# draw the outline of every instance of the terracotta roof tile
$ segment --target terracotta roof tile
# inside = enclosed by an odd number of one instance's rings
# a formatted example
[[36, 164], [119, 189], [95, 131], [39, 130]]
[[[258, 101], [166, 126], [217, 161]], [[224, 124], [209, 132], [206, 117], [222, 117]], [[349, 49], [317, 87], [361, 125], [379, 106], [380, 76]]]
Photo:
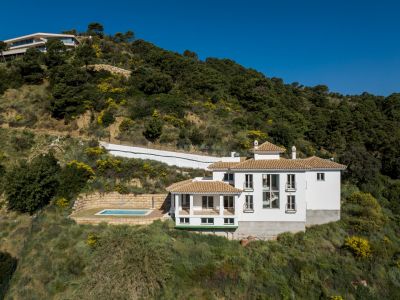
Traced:
[[221, 181], [201, 180], [203, 181], [190, 180], [186, 180], [171, 185], [171, 186], [167, 187], [167, 191], [175, 193], [218, 193], [233, 194], [237, 194], [242, 192], [241, 190], [234, 187]]
[[342, 170], [346, 169], [346, 166], [329, 160], [313, 156], [309, 158], [303, 159], [288, 159], [282, 158], [278, 159], [258, 160], [250, 159], [240, 163], [230, 168], [233, 170], [302, 170], [325, 169], [333, 169]]
[[231, 168], [233, 170], [307, 170], [312, 168], [304, 162], [298, 160], [294, 160], [281, 158], [279, 159], [258, 160], [250, 159], [245, 161]]
[[229, 169], [239, 164], [241, 162], [226, 162], [218, 161], [220, 162], [216, 162], [208, 166], [208, 169], [212, 169], [214, 170], [219, 169], [226, 170], [224, 169]]
[[253, 150], [255, 152], [270, 152], [277, 153], [275, 152], [282, 153], [286, 151], [286, 149], [282, 147], [280, 147], [271, 143], [267, 141], [266, 141]]
[[299, 159], [297, 160], [302, 161], [308, 165], [313, 169], [338, 169], [345, 170], [347, 166], [335, 162], [328, 159], [324, 159], [314, 156], [311, 157], [303, 159]]

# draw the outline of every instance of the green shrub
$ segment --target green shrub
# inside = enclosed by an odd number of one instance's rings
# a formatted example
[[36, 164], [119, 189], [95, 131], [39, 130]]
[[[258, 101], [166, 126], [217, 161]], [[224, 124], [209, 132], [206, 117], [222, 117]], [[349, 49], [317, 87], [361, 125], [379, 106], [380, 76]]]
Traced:
[[352, 229], [361, 232], [368, 232], [381, 229], [386, 219], [378, 202], [371, 194], [367, 193], [359, 192], [354, 192], [347, 200], [346, 206], [344, 208], [348, 214], [344, 219], [350, 224]]
[[5, 187], [5, 193], [7, 200], [9, 209], [24, 212], [32, 213], [49, 203], [51, 199], [55, 194], [59, 184], [58, 177], [60, 169], [55, 158], [52, 154], [47, 154], [45, 155], [41, 155], [33, 159], [31, 163], [29, 164], [23, 162], [7, 173]]
[[163, 127], [163, 122], [159, 119], [157, 117], [153, 117], [147, 124], [144, 131], [143, 132], [143, 136], [148, 140], [152, 142], [154, 142], [161, 136]]
[[74, 160], [68, 163], [67, 163], [65, 167], [61, 170], [60, 179], [60, 186], [58, 190], [58, 195], [66, 198], [70, 200], [74, 197], [81, 192], [81, 191], [85, 186], [88, 180], [95, 178], [95, 173], [91, 167], [85, 163]]
[[25, 130], [21, 132], [17, 132], [15, 135], [11, 135], [10, 142], [12, 146], [16, 151], [21, 152], [31, 149], [34, 144], [34, 140], [35, 136], [33, 133], [27, 130]]

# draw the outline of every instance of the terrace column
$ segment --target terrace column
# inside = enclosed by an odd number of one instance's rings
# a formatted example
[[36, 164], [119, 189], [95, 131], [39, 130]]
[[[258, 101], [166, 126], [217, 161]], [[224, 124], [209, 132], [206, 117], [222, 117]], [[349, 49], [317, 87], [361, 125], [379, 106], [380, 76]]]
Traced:
[[193, 201], [194, 203], [193, 198], [194, 198], [192, 193], [191, 195], [190, 193], [189, 200], [190, 200], [189, 205], [190, 205], [189, 210], [189, 215], [193, 215]]
[[236, 209], [238, 202], [238, 198], [239, 196], [238, 195], [234, 195], [234, 200], [233, 205], [234, 213], [233, 211], [234, 215], [236, 215]]
[[175, 194], [174, 196], [175, 206], [175, 217], [177, 218], [179, 215], [179, 206], [180, 208], [179, 201], [179, 194]]
[[223, 215], [224, 207], [223, 199], [223, 195], [219, 195], [219, 215], [221, 216]]

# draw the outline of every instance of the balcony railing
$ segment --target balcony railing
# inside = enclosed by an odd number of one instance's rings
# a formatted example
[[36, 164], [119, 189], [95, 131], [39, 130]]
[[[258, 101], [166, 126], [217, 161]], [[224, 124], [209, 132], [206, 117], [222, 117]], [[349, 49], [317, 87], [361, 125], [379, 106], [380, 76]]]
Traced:
[[254, 212], [254, 207], [251, 203], [251, 205], [249, 205], [245, 203], [243, 207], [243, 211], [246, 213], [250, 213]]
[[[209, 209], [193, 209], [192, 211], [192, 215], [197, 216], [201, 215], [202, 216], [206, 216], [210, 215], [215, 216], [220, 214], [219, 209], [215, 208], [211, 208]], [[223, 211], [223, 215], [226, 216], [231, 216], [235, 215], [235, 209], [233, 208], [224, 208]], [[179, 210], [179, 215], [190, 215], [190, 209], [183, 209]]]
[[296, 191], [297, 187], [297, 183], [295, 182], [291, 182], [293, 183], [286, 183], [285, 188], [286, 191]]
[[287, 203], [285, 208], [286, 208], [285, 212], [288, 213], [296, 213], [297, 209], [296, 211], [296, 204], [294, 203]]
[[245, 182], [243, 186], [243, 190], [248, 191], [252, 191], [254, 190], [253, 186], [253, 182]]

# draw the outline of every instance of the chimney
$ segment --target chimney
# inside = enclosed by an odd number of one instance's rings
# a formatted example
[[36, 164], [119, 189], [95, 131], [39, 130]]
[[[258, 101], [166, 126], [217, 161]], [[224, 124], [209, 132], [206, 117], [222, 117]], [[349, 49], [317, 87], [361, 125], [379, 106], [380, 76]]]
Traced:
[[296, 159], [296, 147], [293, 145], [291, 149], [292, 153], [291, 152], [292, 156], [292, 159]]
[[254, 142], [254, 150], [257, 150], [258, 148], [258, 142], [256, 139]]

